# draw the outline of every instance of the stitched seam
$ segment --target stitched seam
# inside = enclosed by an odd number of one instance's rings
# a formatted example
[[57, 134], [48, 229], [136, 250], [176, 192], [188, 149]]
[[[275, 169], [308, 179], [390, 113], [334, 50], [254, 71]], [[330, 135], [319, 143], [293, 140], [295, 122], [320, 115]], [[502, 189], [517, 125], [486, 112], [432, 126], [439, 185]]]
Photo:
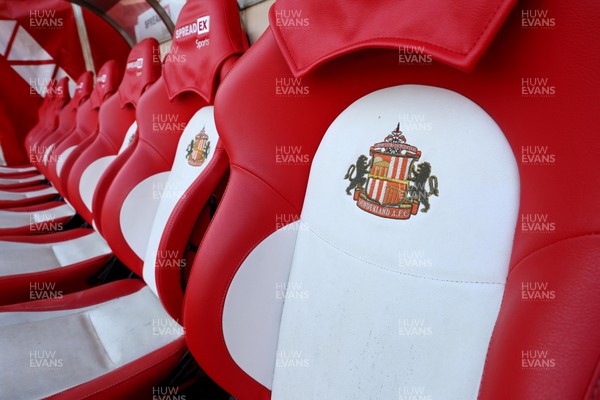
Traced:
[[337, 251], [346, 255], [349, 257], [362, 263], [370, 265], [383, 270], [391, 272], [396, 274], [408, 276], [416, 278], [435, 281], [455, 283], [478, 284], [498, 285], [505, 286], [505, 283], [500, 282], [478, 281], [453, 280], [437, 278], [428, 277], [406, 273], [397, 271], [385, 266], [380, 265], [366, 260], [363, 260], [341, 249], [319, 235], [307, 224], [301, 219], [304, 226], [316, 237]]

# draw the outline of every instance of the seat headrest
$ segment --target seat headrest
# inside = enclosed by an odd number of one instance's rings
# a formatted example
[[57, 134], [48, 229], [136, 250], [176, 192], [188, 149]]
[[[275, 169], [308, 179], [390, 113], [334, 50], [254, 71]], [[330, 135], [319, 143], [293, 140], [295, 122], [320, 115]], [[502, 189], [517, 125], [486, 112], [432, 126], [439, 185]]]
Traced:
[[108, 60], [97, 73], [96, 84], [90, 98], [90, 103], [93, 109], [97, 109], [108, 96], [116, 91], [118, 87], [118, 70], [116, 61], [112, 60]]
[[153, 83], [160, 77], [161, 69], [160, 57], [155, 56], [159, 54], [159, 45], [155, 38], [149, 38], [140, 42], [134, 46], [129, 54], [123, 79], [118, 90], [121, 108], [129, 103], [136, 106], [138, 100], [149, 84]]
[[513, 0], [481, 0], [475, 4], [468, 0], [379, 0], [376, 6], [366, 7], [364, 2], [305, 0], [299, 6], [297, 0], [279, 0], [271, 7], [269, 15], [270, 25], [281, 51], [294, 75], [298, 77], [305, 75], [323, 63], [354, 51], [367, 48], [392, 48], [400, 51], [404, 48], [421, 52], [442, 63], [467, 72], [473, 69], [488, 47], [517, 1]]
[[93, 89], [94, 85], [93, 73], [91, 71], [87, 71], [81, 75], [77, 82], [73, 96], [70, 102], [77, 108], [83, 101], [87, 100], [91, 93]]
[[209, 103], [213, 102], [217, 84], [218, 73], [224, 61], [233, 55], [243, 53], [247, 47], [239, 16], [238, 6], [236, 0], [191, 0], [186, 3], [179, 16], [175, 30], [171, 50], [165, 59], [164, 70], [163, 74], [168, 95], [170, 99], [185, 91], [192, 91], [200, 95]]
[[54, 98], [58, 100], [58, 103], [62, 103], [66, 104], [70, 98], [69, 87], [69, 79], [68, 77], [64, 77], [60, 79], [56, 85], [55, 89]]

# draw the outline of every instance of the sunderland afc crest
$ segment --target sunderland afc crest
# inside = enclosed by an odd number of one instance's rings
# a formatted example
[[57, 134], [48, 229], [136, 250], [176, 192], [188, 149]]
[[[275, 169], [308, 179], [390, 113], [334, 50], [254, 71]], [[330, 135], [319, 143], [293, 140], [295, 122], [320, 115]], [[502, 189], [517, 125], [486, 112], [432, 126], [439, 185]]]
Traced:
[[429, 196], [439, 196], [437, 176], [431, 175], [433, 167], [427, 162], [418, 163], [422, 154], [418, 148], [406, 143], [406, 139], [399, 126], [381, 142], [374, 144], [370, 149], [370, 158], [364, 155], [360, 155], [355, 164], [350, 166], [344, 178], [350, 181], [346, 191], [347, 195], [352, 195], [359, 208], [367, 212], [381, 217], [393, 219], [408, 219], [419, 212], [419, 206], [423, 206], [420, 211], [426, 213], [430, 208]]
[[197, 134], [188, 146], [186, 150], [187, 151], [186, 156], [189, 165], [197, 167], [202, 165], [208, 157], [210, 150], [210, 144], [209, 137], [206, 133], [204, 126], [198, 136]]

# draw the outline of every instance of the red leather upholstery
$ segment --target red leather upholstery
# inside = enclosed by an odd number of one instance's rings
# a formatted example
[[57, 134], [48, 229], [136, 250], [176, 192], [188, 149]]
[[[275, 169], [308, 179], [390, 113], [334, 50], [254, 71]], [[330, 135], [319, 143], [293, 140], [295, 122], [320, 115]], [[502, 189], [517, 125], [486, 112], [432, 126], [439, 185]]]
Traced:
[[[575, 7], [555, 0], [521, 2], [502, 25], [514, 2], [478, 3], [477, 10], [460, 2], [391, 2], [383, 7], [343, 2], [306, 1], [301, 4], [280, 0], [271, 9], [271, 27], [238, 64], [221, 87], [215, 102], [217, 125], [231, 160], [231, 178], [226, 194], [198, 252], [185, 299], [184, 320], [190, 349], [205, 371], [238, 399], [270, 399], [270, 391], [255, 381], [238, 366], [227, 350], [222, 331], [224, 299], [231, 281], [247, 254], [276, 228], [276, 215], [300, 215], [311, 165], [273, 166], [273, 149], [277, 146], [299, 146], [311, 159], [327, 129], [342, 110], [366, 94], [382, 88], [408, 83], [443, 87], [459, 93], [479, 104], [502, 128], [518, 160], [521, 183], [521, 215], [536, 213], [547, 215], [557, 228], [548, 232], [529, 233], [518, 223], [503, 303], [488, 352], [479, 395], [480, 399], [539, 399], [596, 398], [598, 377], [600, 297], [596, 294], [600, 276], [593, 268], [600, 262], [597, 235], [600, 223], [597, 202], [599, 186], [585, 184], [595, 181], [598, 138], [589, 127], [600, 123], [593, 96], [599, 89], [597, 56], [590, 56], [589, 48], [600, 39], [597, 3], [588, 0]], [[521, 299], [522, 283], [528, 281], [545, 282], [556, 291], [556, 302], [528, 303]], [[398, 46], [423, 44], [424, 53], [439, 61], [426, 66], [398, 65]], [[283, 98], [273, 95], [273, 84], [277, 79], [298, 76], [311, 93], [305, 97]], [[547, 350], [556, 363], [550, 371], [521, 369], [522, 351], [529, 349]], [[557, 29], [529, 29], [523, 26], [523, 11], [541, 8], [556, 17]], [[533, 76], [544, 78], [556, 89], [556, 96], [532, 98], [524, 96], [523, 80]], [[557, 161], [552, 166], [529, 165], [523, 149], [533, 145], [547, 145]], [[275, 27], [279, 11], [300, 10], [310, 23], [310, 29]], [[568, 187], [586, 186], [585, 194], [570, 196], [568, 202], [556, 201], [557, 182], [568, 182]], [[575, 132], [564, 140], [565, 132]], [[341, 375], [347, 366], [339, 365]]]
[[144, 60], [140, 71], [134, 66], [126, 70], [117, 95], [111, 97], [102, 104], [99, 111], [99, 128], [98, 133], [93, 142], [88, 144], [86, 148], [74, 162], [66, 179], [66, 196], [77, 211], [88, 223], [92, 223], [93, 218], [91, 212], [83, 201], [79, 191], [81, 176], [89, 165], [100, 158], [116, 155], [121, 147], [126, 131], [135, 120], [135, 107], [141, 94], [160, 76], [160, 65], [153, 55], [158, 51], [158, 43], [153, 39], [147, 39], [137, 44], [132, 50], [128, 58], [128, 63], [135, 63], [139, 58]]
[[53, 151], [57, 145], [69, 135], [76, 128], [76, 122], [77, 112], [79, 108], [89, 97], [93, 89], [93, 73], [88, 71], [83, 74], [77, 81], [75, 91], [73, 96], [69, 102], [61, 111], [59, 115], [59, 123], [57, 127], [54, 131], [41, 141], [41, 145], [38, 152], [42, 157], [47, 156], [47, 160], [42, 160], [44, 163], [39, 166], [43, 174], [50, 168], [56, 164], [56, 160]]
[[[63, 185], [74, 162], [85, 148], [81, 148], [81, 144], [89, 144], [91, 140], [86, 143], [86, 139], [94, 138], [98, 130], [98, 115], [99, 109], [103, 102], [115, 93], [118, 87], [118, 73], [116, 61], [112, 60], [104, 64], [98, 72], [97, 82], [88, 100], [83, 103], [77, 111], [76, 120], [76, 128], [63, 140], [56, 146], [53, 152], [57, 161], [62, 160], [60, 175], [59, 180], [58, 163], [48, 165], [48, 172], [47, 177], [61, 194], [65, 195], [65, 188]], [[69, 154], [65, 156], [64, 152], [70, 148]]]

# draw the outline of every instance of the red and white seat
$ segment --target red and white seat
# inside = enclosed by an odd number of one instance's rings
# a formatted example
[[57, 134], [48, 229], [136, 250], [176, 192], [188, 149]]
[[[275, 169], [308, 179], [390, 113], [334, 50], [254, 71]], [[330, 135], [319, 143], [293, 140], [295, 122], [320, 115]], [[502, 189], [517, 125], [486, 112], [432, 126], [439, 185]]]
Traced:
[[[151, 396], [153, 387], [166, 378], [186, 351], [183, 329], [167, 312], [150, 286], [139, 280], [129, 279], [111, 283], [54, 299], [0, 307], [0, 345], [7, 350], [0, 361], [4, 372], [0, 374], [0, 396], [9, 393], [14, 397], [33, 398], [49, 397], [62, 398], [142, 398]], [[211, 18], [210, 31], [181, 38], [178, 42], [190, 63], [165, 69], [165, 79], [159, 81], [140, 99], [138, 117], [150, 115], [144, 112], [157, 112], [156, 106], [169, 107], [167, 111], [190, 118], [180, 139], [176, 130], [152, 129], [151, 121], [140, 120], [139, 135], [123, 168], [115, 177], [104, 200], [104, 207], [114, 203], [113, 196], [120, 198], [120, 189], [136, 194], [136, 185], [129, 187], [124, 171], [134, 174], [138, 168], [136, 154], [146, 155], [145, 163], [162, 165], [169, 162], [163, 158], [169, 155], [176, 161], [167, 180], [182, 191], [172, 193], [186, 198], [189, 193], [188, 207], [196, 207], [191, 202], [207, 195], [201, 194], [209, 189], [196, 186], [196, 179], [205, 180], [203, 172], [218, 171], [215, 160], [223, 158], [214, 151], [220, 149], [209, 102], [213, 97], [217, 82], [214, 78], [220, 76], [223, 66], [229, 68], [245, 47], [236, 1], [192, 0], [186, 3], [179, 17], [177, 29], [205, 17]], [[144, 207], [144, 202], [152, 202], [152, 197], [141, 199], [133, 219], [123, 213], [124, 206], [116, 204], [121, 216], [111, 221], [125, 230], [125, 224], [131, 221], [143, 224], [145, 219], [160, 215], [166, 221], [149, 226], [151, 238], [166, 231], [185, 247], [187, 236], [175, 233], [185, 218], [195, 220], [196, 215], [177, 213], [178, 205], [163, 195], [157, 210]], [[161, 287], [160, 273], [153, 277], [152, 268], [160, 269], [162, 240], [152, 240], [155, 249], [145, 249], [155, 260], [146, 260], [149, 269], [143, 272], [141, 263], [132, 263], [131, 271], [156, 281], [156, 286]], [[211, 149], [194, 155], [201, 143], [188, 152], [188, 141], [195, 140], [202, 128], [214, 143]], [[193, 86], [184, 88], [178, 85], [174, 74], [189, 72]], [[36, 369], [35, 365], [60, 361], [61, 369]], [[197, 52], [193, 43], [198, 39], [209, 39], [210, 45]], [[103, 225], [109, 244], [115, 241], [106, 220]], [[201, 108], [195, 113], [190, 111], [188, 103]], [[207, 69], [196, 69], [193, 65], [204, 65]], [[145, 171], [156, 171], [151, 167], [144, 167]], [[160, 85], [166, 85], [159, 92], [156, 88]], [[167, 94], [172, 95], [172, 102], [168, 102]], [[151, 147], [165, 144], [164, 149]]]
[[[42, 139], [45, 135], [56, 130], [58, 114], [63, 107], [68, 103], [69, 99], [68, 84], [69, 78], [65, 77], [59, 81], [51, 80], [48, 84], [44, 100], [38, 111], [39, 118], [37, 123], [27, 135], [24, 141], [25, 147], [29, 156], [37, 141]], [[24, 165], [25, 166], [7, 167], [0, 167], [0, 177], [5, 178], [15, 178], [23, 176], [39, 175], [38, 171], [34, 165]], [[34, 157], [30, 158], [32, 164], [36, 163]]]
[[[107, 169], [119, 154], [124, 152], [132, 142], [137, 129], [135, 111], [139, 100], [143, 93], [159, 78], [161, 69], [160, 61], [157, 57], [158, 51], [158, 42], [154, 39], [146, 39], [137, 44], [129, 54], [123, 79], [116, 94], [104, 102], [99, 112], [99, 130], [93, 141], [85, 148], [71, 166], [67, 174], [61, 178], [66, 190], [65, 196], [81, 216], [90, 224], [95, 223], [92, 214], [92, 199], [101, 176], [106, 173]], [[113, 178], [105, 178], [105, 182], [109, 183]], [[107, 188], [98, 188], [103, 192]], [[112, 168], [118, 169], [116, 165]]]
[[[56, 172], [63, 171], [63, 179], [67, 176], [73, 164], [87, 147], [93, 142], [98, 131], [98, 112], [100, 107], [105, 100], [114, 94], [118, 86], [119, 73], [115, 61], [108, 61], [98, 72], [98, 81], [88, 100], [83, 103], [77, 113], [77, 124], [75, 130], [53, 150], [57, 155]], [[31, 206], [0, 210], [0, 235], [14, 235], [46, 233], [62, 229], [65, 223], [75, 216], [76, 211], [66, 203], [61, 201], [51, 201]], [[47, 169], [47, 173], [51, 178], [53, 185], [60, 193], [65, 194], [66, 182], [61, 181], [56, 173], [51, 169]]]
[[[240, 61], [221, 86], [215, 102], [216, 124], [230, 158], [231, 172], [227, 190], [200, 247], [188, 282], [183, 317], [189, 348], [203, 369], [237, 399], [403, 399], [416, 397], [442, 399], [596, 399], [598, 394], [600, 343], [600, 302], [598, 185], [584, 185], [596, 180], [598, 137], [591, 128], [599, 117], [590, 95], [599, 91], [598, 67], [589, 50], [600, 38], [596, 15], [555, 0], [522, 3], [513, 10], [516, 1], [481, 1], [475, 10], [470, 2], [381, 1], [375, 7], [359, 2], [278, 0], [270, 10], [270, 28]], [[556, 16], [557, 29], [524, 29], [522, 15], [537, 6]], [[557, 92], [522, 89], [525, 77], [544, 75]], [[585, 195], [557, 199], [557, 186], [586, 187]], [[554, 157], [536, 162], [526, 146], [548, 147]], [[598, 10], [593, 1], [584, 1], [583, 10]], [[557, 57], [552, 49], [563, 49], [569, 57]], [[566, 118], [566, 109], [583, 118]], [[539, 214], [548, 224], [535, 226]]]
[[[30, 282], [49, 282], [64, 294], [86, 288], [90, 285], [90, 277], [106, 264], [113, 255], [112, 250], [98, 232], [84, 228], [65, 231], [63, 219], [71, 218], [72, 210], [69, 205], [56, 202], [27, 207], [25, 214], [7, 216], [13, 219], [15, 224], [29, 221], [28, 228], [32, 231], [44, 233], [50, 231], [55, 232], [41, 235], [4, 236], [0, 243], [6, 250], [7, 257], [0, 258], [0, 304], [5, 304], [30, 300]], [[97, 137], [79, 157], [74, 166], [92, 164], [96, 155], [105, 150], [103, 141], [98, 139], [107, 129], [111, 134], [110, 138], [116, 137], [122, 142], [128, 129], [135, 121], [135, 104], [147, 88], [160, 74], [160, 61], [155, 59], [154, 55], [158, 50], [158, 43], [152, 38], [135, 45], [129, 56], [129, 61], [137, 65], [126, 72], [119, 89], [121, 94], [112, 96], [101, 105], [99, 112], [99, 132]], [[78, 209], [77, 204], [74, 200], [71, 204], [81, 214], [85, 210]], [[127, 99], [126, 103], [121, 104], [122, 99]], [[76, 174], [78, 170], [72, 170], [71, 174]], [[139, 63], [144, 68], [136, 68]], [[91, 187], [92, 194], [96, 187]]]
[[[57, 144], [75, 129], [77, 111], [79, 107], [89, 96], [93, 88], [93, 74], [90, 72], [86, 72], [79, 79], [73, 96], [67, 105], [61, 109], [58, 119], [58, 126], [54, 131], [46, 135], [34, 145], [29, 156], [42, 161], [37, 163], [37, 167], [43, 175], [47, 171], [46, 166], [52, 159], [52, 151]], [[0, 190], [0, 209], [33, 205], [52, 200], [57, 197], [58, 191], [54, 188], [47, 185], [35, 185], [35, 186], [20, 188]]]

